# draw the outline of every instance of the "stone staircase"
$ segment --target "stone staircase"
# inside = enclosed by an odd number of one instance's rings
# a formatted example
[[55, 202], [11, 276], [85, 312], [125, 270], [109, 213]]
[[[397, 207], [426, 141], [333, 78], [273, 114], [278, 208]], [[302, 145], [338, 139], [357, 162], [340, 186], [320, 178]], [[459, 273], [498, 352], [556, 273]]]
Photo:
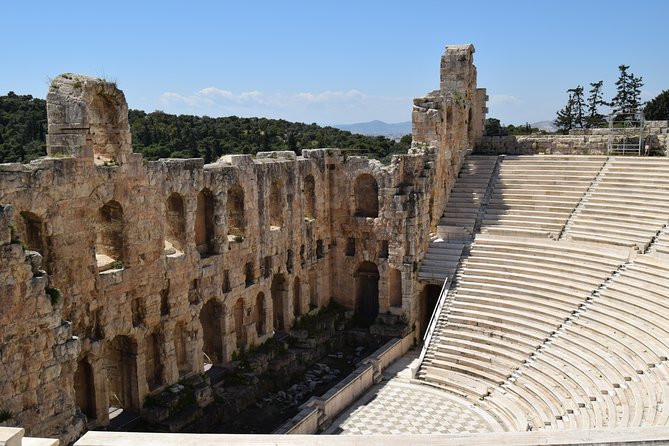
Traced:
[[441, 285], [455, 273], [463, 249], [471, 240], [476, 232], [483, 214], [486, 201], [490, 194], [491, 186], [499, 157], [470, 155], [466, 158], [437, 227], [437, 234], [433, 236], [426, 253], [422, 260], [418, 275], [418, 280]]
[[424, 257], [418, 275], [418, 280], [424, 281], [435, 284], [443, 284], [443, 282], [453, 276], [456, 269], [465, 244], [465, 242], [449, 242], [439, 238], [435, 238], [429, 245], [427, 252]]

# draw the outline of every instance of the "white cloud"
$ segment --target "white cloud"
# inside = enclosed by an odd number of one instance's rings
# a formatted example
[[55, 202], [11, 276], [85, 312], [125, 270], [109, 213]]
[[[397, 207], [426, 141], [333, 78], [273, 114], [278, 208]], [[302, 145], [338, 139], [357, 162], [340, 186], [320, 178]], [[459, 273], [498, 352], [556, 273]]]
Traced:
[[523, 104], [522, 100], [512, 95], [498, 94], [489, 95], [488, 105], [493, 107], [518, 106]]
[[307, 122], [334, 123], [350, 123], [377, 119], [393, 122], [410, 120], [411, 107], [412, 103], [411, 98], [375, 96], [353, 89], [344, 91], [301, 92], [292, 94], [276, 93], [269, 94], [256, 90], [238, 93], [211, 86], [199, 90], [189, 95], [185, 95], [173, 92], [164, 92], [160, 98], [161, 108], [168, 112], [198, 114], [214, 116], [236, 115], [243, 116], [258, 116]]

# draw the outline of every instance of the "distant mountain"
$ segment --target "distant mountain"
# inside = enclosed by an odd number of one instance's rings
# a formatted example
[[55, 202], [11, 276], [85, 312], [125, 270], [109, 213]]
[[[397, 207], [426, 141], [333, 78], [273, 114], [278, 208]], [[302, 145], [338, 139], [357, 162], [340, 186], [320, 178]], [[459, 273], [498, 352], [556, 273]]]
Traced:
[[397, 139], [407, 134], [410, 134], [412, 130], [411, 121], [407, 121], [398, 123], [388, 123], [378, 120], [374, 120], [374, 121], [350, 124], [336, 124], [331, 126], [339, 129], [369, 136], [384, 136], [393, 139]]
[[539, 121], [531, 124], [531, 127], [536, 128], [549, 132], [554, 132], [558, 129], [557, 128], [551, 120], [547, 120], [543, 121]]

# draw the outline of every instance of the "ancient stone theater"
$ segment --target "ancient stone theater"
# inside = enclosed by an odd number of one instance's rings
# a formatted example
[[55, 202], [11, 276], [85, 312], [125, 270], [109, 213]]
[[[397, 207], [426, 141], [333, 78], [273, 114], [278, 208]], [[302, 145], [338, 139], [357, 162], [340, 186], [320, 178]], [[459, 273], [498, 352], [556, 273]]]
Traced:
[[[618, 156], [606, 149], [610, 137], [601, 132], [516, 138], [484, 136], [487, 92], [477, 87], [473, 45], [453, 45], [441, 56], [440, 88], [413, 101], [413, 141], [410, 153], [393, 156], [389, 165], [337, 148], [224, 156], [210, 165], [197, 158], [147, 161], [133, 151], [125, 96], [112, 82], [77, 74], [61, 74], [49, 85], [47, 156], [26, 164], [0, 164], [0, 427], [0, 445], [75, 443], [79, 445], [199, 444], [386, 444], [414, 442], [436, 444], [669, 444], [669, 226], [669, 165], [666, 122], [650, 121], [642, 131], [647, 147], [660, 156]], [[163, 432], [175, 432], [205, 416], [207, 407], [228, 398], [225, 370], [244, 362], [252, 373], [281, 372], [317, 362], [316, 352], [353, 320], [383, 342], [352, 365], [353, 371], [320, 396], [312, 396], [270, 436], [108, 432], [118, 410], [158, 424]], [[351, 431], [355, 421], [333, 430], [341, 413], [363, 416], [375, 399], [359, 400], [369, 389], [396, 389], [396, 416], [418, 415], [387, 431], [371, 429], [385, 414], [358, 424], [365, 437], [313, 435]], [[305, 325], [334, 309], [342, 316], [315, 339]], [[258, 360], [259, 352], [267, 345], [279, 346]], [[429, 423], [450, 419], [443, 431]], [[404, 372], [392, 371], [409, 356]], [[349, 344], [364, 339], [348, 334]]]

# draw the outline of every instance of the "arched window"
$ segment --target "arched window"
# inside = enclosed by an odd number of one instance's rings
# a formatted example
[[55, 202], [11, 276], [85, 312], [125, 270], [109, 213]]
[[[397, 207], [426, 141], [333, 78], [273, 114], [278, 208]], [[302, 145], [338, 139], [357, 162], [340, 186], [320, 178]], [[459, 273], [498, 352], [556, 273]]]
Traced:
[[270, 227], [281, 228], [284, 224], [284, 203], [283, 188], [281, 182], [275, 181], [271, 183], [269, 199], [270, 215]]
[[316, 206], [315, 185], [315, 181], [313, 175], [307, 175], [304, 180], [304, 200], [305, 218], [310, 219], [316, 219]]
[[21, 237], [27, 245], [29, 249], [40, 253], [43, 258], [42, 266], [47, 272], [51, 272], [47, 261], [49, 260], [48, 255], [44, 224], [41, 218], [31, 212], [25, 211], [20, 212], [21, 218], [18, 226]]
[[389, 293], [389, 306], [402, 307], [402, 284], [401, 271], [397, 269], [390, 268], [389, 279], [388, 283]]
[[103, 271], [109, 269], [122, 268], [124, 249], [124, 223], [123, 208], [117, 201], [111, 200], [103, 205], [98, 212], [98, 217], [96, 223], [96, 240], [95, 251], [97, 263], [99, 271]]
[[378, 191], [378, 186], [375, 178], [369, 174], [362, 174], [356, 178], [354, 185], [355, 205], [355, 216], [364, 217], [370, 217], [374, 218], [378, 217], [379, 208]]
[[183, 199], [180, 194], [175, 192], [169, 196], [166, 205], [166, 222], [167, 222], [165, 234], [165, 255], [177, 255], [183, 252], [185, 248], [185, 208]]
[[205, 188], [197, 195], [197, 203], [195, 219], [195, 241], [197, 248], [201, 255], [215, 253], [215, 243], [214, 234], [215, 230], [214, 213], [214, 197], [210, 190]]
[[227, 205], [228, 227], [228, 236], [244, 236], [245, 232], [245, 218], [244, 191], [239, 185], [235, 185], [229, 189], [227, 195]]

